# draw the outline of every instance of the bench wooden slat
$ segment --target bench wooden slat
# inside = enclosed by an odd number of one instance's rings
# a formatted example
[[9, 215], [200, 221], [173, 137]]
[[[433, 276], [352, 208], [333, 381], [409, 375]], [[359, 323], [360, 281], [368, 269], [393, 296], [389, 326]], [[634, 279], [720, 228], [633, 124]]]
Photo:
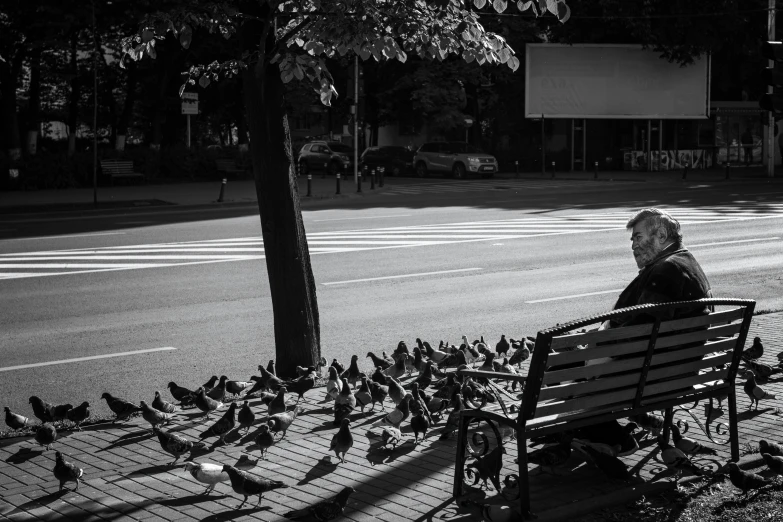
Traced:
[[546, 416], [538, 417], [531, 419], [526, 422], [526, 427], [529, 431], [556, 423], [565, 423], [563, 429], [565, 429], [568, 422], [579, 419], [595, 417], [601, 415], [621, 410], [629, 410], [633, 408], [633, 401], [624, 401], [607, 407], [597, 408], [589, 410], [577, 412], [573, 412], [566, 414], [554, 414]]
[[723, 370], [715, 370], [702, 373], [698, 375], [685, 377], [680, 378], [647, 385], [644, 390], [643, 397], [648, 399], [656, 395], [665, 394], [674, 390], [678, 390], [682, 391], [682, 388], [692, 386], [696, 384], [704, 384], [713, 381], [726, 379], [728, 369]]
[[107, 159], [109, 160], [101, 160], [101, 169], [103, 173], [112, 177], [112, 178], [119, 177], [144, 177], [144, 174], [134, 171], [133, 161], [126, 160]]
[[608, 393], [593, 394], [579, 397], [569, 400], [547, 404], [538, 404], [533, 418], [541, 417], [596, 408], [606, 406], [620, 402], [625, 402], [635, 398], [637, 390], [635, 385], [621, 389], [615, 389]]
[[478, 378], [501, 379], [508, 381], [514, 381], [523, 383], [527, 380], [527, 376], [490, 371], [468, 370], [458, 370], [458, 374], [464, 376]]
[[734, 309], [724, 311], [716, 312], [706, 315], [689, 318], [666, 321], [662, 321], [660, 327], [659, 334], [668, 333], [674, 331], [710, 325], [716, 325], [737, 320], [742, 320], [744, 315], [744, 308], [732, 308]]
[[716, 326], [701, 330], [693, 331], [685, 333], [681, 333], [659, 336], [656, 342], [656, 353], [660, 350], [691, 343], [705, 341], [722, 337], [733, 337], [740, 332], [742, 326], [742, 322], [725, 325]]
[[652, 324], [644, 324], [599, 331], [595, 331], [578, 334], [572, 334], [553, 337], [551, 347], [555, 350], [559, 350], [585, 344], [594, 344], [624, 339], [622, 340], [649, 335], [652, 329]]
[[716, 396], [720, 391], [729, 388], [729, 383], [717, 383], [710, 385], [701, 385], [698, 383], [693, 385], [693, 391], [686, 394], [682, 389], [678, 391], [666, 394], [657, 395], [653, 397], [642, 398], [642, 407], [649, 409], [661, 409], [655, 406], [665, 402], [684, 397], [681, 403], [694, 402], [710, 395]]

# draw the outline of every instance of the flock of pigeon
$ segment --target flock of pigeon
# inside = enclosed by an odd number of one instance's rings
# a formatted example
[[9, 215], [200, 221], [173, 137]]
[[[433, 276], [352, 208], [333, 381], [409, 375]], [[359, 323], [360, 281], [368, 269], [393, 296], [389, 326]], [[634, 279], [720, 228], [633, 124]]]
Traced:
[[[333, 402], [334, 426], [338, 427], [331, 440], [330, 449], [342, 463], [353, 446], [350, 415], [357, 412], [365, 415], [374, 412], [377, 404], [383, 415], [371, 425], [379, 429], [384, 448], [411, 440], [401, 432], [407, 420], [415, 444], [450, 410], [439, 437], [446, 440], [459, 426], [459, 412], [467, 408], [479, 408], [497, 400], [499, 387], [483, 379], [464, 378], [443, 369], [480, 365], [479, 370], [514, 374], [535, 348], [534, 338], [527, 337], [519, 341], [502, 336], [492, 352], [482, 337], [472, 343], [463, 335], [461, 347], [441, 342], [437, 350], [417, 338], [412, 352], [402, 340], [391, 355], [367, 353], [375, 370], [369, 376], [360, 370], [357, 355], [353, 355], [347, 369], [335, 359], [329, 367], [324, 400]], [[277, 377], [273, 360], [258, 369], [260, 374], [245, 382], [215, 376], [194, 391], [170, 382], [167, 389], [179, 405], [165, 401], [157, 390], [150, 404], [142, 401], [137, 405], [106, 392], [101, 397], [116, 416], [114, 423], [139, 415], [150, 425], [163, 451], [173, 456], [172, 466], [183, 456], [206, 447], [203, 440], [217, 436], [216, 444], [226, 444], [225, 437], [235, 429], [249, 431], [256, 423], [257, 414], [249, 404], [249, 399], [259, 399], [267, 414], [254, 439], [264, 460], [269, 447], [280, 443], [303, 409], [300, 403], [306, 393], [314, 388], [325, 359], [320, 360], [319, 367], [297, 367], [297, 378], [287, 380]], [[717, 455], [716, 451], [682, 435], [676, 425], [672, 426], [672, 446], [662, 438], [663, 417], [650, 412], [634, 416], [623, 428], [617, 425], [616, 444], [593, 442], [589, 427], [560, 434], [554, 442], [529, 453], [528, 460], [545, 468], [564, 464], [576, 448], [611, 478], [628, 482], [631, 478], [628, 468], [618, 457], [632, 453], [639, 447], [634, 432], [639, 429], [656, 436], [662, 462], [679, 477], [684, 473], [701, 475], [705, 472], [690, 459], [698, 455]], [[219, 482], [230, 482], [233, 491], [244, 498], [240, 507], [252, 496], [257, 496], [259, 505], [264, 492], [289, 487], [280, 481], [263, 478], [227, 465], [188, 461], [184, 466], [194, 479], [208, 486], [204, 494], [210, 493]], [[53, 423], [69, 421], [76, 430], [90, 415], [90, 403], [52, 405], [33, 395], [29, 401], [35, 416], [42, 422], [36, 427], [34, 439], [47, 450], [57, 440], [57, 431]], [[776, 398], [756, 383], [778, 371], [758, 361], [764, 351], [759, 337], [743, 354], [746, 393], [757, 409], [759, 401]], [[206, 419], [229, 403], [228, 409], [202, 433], [198, 442], [174, 432], [162, 429], [179, 407], [200, 409]], [[347, 487], [331, 499], [284, 515], [288, 518], [299, 520], [331, 520], [341, 514], [354, 488]], [[472, 452], [476, 460], [467, 466], [468, 475], [471, 471], [485, 481], [498, 475], [489, 471], [500, 468], [503, 450], [502, 446], [483, 456]], [[770, 479], [741, 469], [734, 463], [728, 463], [731, 482], [745, 493], [770, 483]], [[54, 475], [62, 488], [68, 482], [79, 484], [84, 472], [57, 452]], [[762, 439], [758, 444], [765, 463], [776, 474], [783, 474], [783, 446]], [[11, 429], [20, 429], [31, 424], [30, 419], [5, 408], [5, 421]], [[296, 403], [289, 410], [288, 397], [296, 395]], [[387, 412], [387, 399], [395, 406]], [[401, 382], [406, 375], [411, 379], [405, 384]], [[778, 356], [783, 368], [783, 353]]]
[[[352, 413], [371, 414], [379, 405], [382, 415], [371, 427], [379, 429], [384, 448], [412, 440], [403, 435], [404, 422], [409, 421], [414, 445], [450, 410], [440, 438], [448, 438], [459, 425], [459, 412], [466, 408], [477, 408], [495, 400], [495, 395], [479, 382], [458, 377], [454, 372], [444, 372], [443, 368], [473, 365], [483, 361], [481, 369], [515, 374], [523, 361], [529, 358], [534, 345], [532, 337], [518, 341], [502, 337], [491, 352], [483, 338], [470, 343], [464, 335], [460, 347], [441, 342], [437, 350], [416, 338], [417, 346], [410, 351], [404, 341], [400, 341], [391, 355], [367, 353], [374, 370], [369, 377], [359, 369], [359, 356], [353, 355], [347, 369], [335, 359], [328, 368], [324, 401], [333, 402], [334, 424], [338, 428], [331, 441], [330, 449], [342, 463], [353, 446], [350, 417]], [[253, 438], [264, 460], [269, 447], [282, 442], [288, 430], [304, 409], [300, 404], [306, 393], [313, 389], [326, 360], [322, 359], [318, 367], [297, 367], [297, 378], [286, 380], [276, 376], [274, 361], [258, 368], [260, 374], [245, 382], [215, 376], [194, 391], [170, 381], [167, 389], [177, 404], [166, 401], [157, 390], [151, 403], [141, 401], [138, 405], [106, 392], [100, 396], [116, 416], [113, 422], [124, 421], [140, 415], [150, 426], [162, 450], [173, 457], [172, 466], [184, 455], [193, 456], [205, 447], [204, 440], [217, 436], [216, 444], [225, 444], [227, 435], [234, 430], [247, 432], [255, 425], [258, 414], [250, 405], [250, 399], [255, 399], [267, 411]], [[230, 482], [233, 491], [244, 498], [240, 507], [252, 496], [257, 496], [259, 505], [264, 492], [289, 487], [281, 481], [262, 478], [231, 466], [188, 460], [184, 468], [196, 480], [208, 486], [203, 494], [209, 494], [219, 482]], [[57, 439], [56, 423], [77, 430], [90, 416], [90, 403], [84, 402], [76, 408], [69, 404], [53, 405], [33, 395], [29, 400], [34, 416], [42, 422], [35, 427], [35, 441], [48, 450]], [[197, 441], [161, 427], [171, 421], [178, 408], [198, 408], [206, 419], [230, 402], [225, 412], [202, 433]], [[341, 514], [354, 488], [347, 487], [331, 499], [284, 515], [288, 518], [298, 520], [331, 520]], [[53, 474], [63, 490], [65, 483], [74, 482], [77, 490], [84, 471], [69, 461], [58, 450]], [[30, 419], [5, 407], [5, 422], [11, 429], [21, 429], [32, 424]], [[288, 399], [295, 395], [296, 403], [289, 409]], [[387, 399], [395, 406], [386, 410]], [[410, 378], [406, 385], [402, 383], [406, 375]], [[502, 364], [496, 360], [496, 355], [503, 358]]]

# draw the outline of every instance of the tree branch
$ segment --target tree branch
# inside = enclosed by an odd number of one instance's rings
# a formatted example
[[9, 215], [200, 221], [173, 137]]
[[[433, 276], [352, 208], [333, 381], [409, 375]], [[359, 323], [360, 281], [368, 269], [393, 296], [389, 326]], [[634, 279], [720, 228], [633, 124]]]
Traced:
[[313, 19], [310, 17], [306, 17], [294, 27], [285, 34], [279, 39], [277, 40], [273, 49], [267, 56], [274, 57], [281, 47], [288, 41], [297, 33], [312, 22]]

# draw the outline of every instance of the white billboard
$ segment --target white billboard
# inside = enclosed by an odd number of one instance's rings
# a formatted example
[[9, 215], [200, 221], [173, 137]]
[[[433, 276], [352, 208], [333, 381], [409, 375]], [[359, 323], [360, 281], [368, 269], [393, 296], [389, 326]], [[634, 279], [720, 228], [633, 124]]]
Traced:
[[694, 64], [683, 67], [660, 57], [659, 53], [633, 45], [601, 44], [576, 44], [572, 46], [557, 44], [527, 44], [526, 49], [526, 83], [525, 104], [526, 118], [576, 118], [699, 119], [709, 118], [709, 56], [696, 60]]

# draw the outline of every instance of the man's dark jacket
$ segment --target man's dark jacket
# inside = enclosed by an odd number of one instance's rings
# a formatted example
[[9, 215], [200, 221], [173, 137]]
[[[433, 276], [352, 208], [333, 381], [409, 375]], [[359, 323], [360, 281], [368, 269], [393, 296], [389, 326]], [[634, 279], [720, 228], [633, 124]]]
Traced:
[[[712, 297], [709, 282], [701, 267], [689, 251], [680, 244], [673, 244], [666, 248], [650, 263], [640, 270], [637, 276], [620, 295], [614, 307], [618, 309], [643, 304], [693, 300]], [[683, 309], [671, 310], [662, 319], [684, 318], [707, 314], [711, 311], [705, 307], [697, 309]], [[646, 314], [641, 314], [636, 316], [624, 318], [617, 322], [611, 321], [610, 328], [653, 322], [654, 318]]]

